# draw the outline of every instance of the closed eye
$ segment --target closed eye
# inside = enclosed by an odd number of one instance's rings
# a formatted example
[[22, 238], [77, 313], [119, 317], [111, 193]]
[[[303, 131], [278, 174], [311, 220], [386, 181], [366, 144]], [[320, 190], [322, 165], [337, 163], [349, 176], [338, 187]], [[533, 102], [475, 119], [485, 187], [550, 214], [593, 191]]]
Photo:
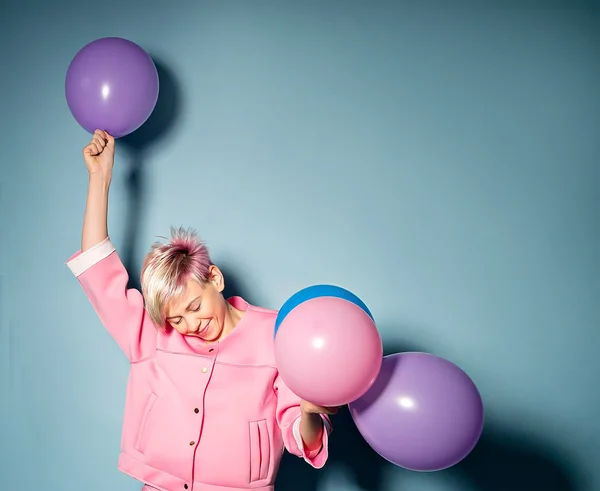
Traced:
[[[172, 318], [167, 319], [171, 324], [175, 325], [179, 325], [182, 321], [182, 317], [178, 317], [175, 319], [170, 319]], [[196, 312], [200, 310], [201, 306], [200, 302], [196, 307], [192, 308], [192, 304], [191, 303], [188, 307], [188, 311], [192, 312]]]

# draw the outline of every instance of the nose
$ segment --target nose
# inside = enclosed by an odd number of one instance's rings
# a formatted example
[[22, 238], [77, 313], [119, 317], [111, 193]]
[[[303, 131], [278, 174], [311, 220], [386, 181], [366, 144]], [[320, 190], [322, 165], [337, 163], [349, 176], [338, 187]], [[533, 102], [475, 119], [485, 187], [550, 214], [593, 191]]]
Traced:
[[189, 331], [190, 333], [195, 334], [199, 332], [201, 327], [201, 321], [198, 319], [190, 319], [189, 324], [191, 327], [191, 329]]

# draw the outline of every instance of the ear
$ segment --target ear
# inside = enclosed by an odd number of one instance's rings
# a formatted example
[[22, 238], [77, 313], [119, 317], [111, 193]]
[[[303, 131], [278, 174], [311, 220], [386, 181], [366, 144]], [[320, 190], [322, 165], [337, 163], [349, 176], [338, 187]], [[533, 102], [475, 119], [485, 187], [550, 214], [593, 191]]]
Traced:
[[225, 284], [223, 273], [221, 271], [216, 265], [210, 265], [209, 270], [208, 281], [216, 288], [219, 293], [223, 292]]

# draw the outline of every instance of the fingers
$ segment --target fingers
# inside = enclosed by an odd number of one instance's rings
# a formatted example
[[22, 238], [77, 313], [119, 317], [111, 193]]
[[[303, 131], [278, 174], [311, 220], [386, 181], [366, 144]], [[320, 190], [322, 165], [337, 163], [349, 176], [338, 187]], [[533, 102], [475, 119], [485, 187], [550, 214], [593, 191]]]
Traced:
[[101, 152], [101, 146], [99, 149], [99, 147], [95, 141], [92, 141], [92, 142], [85, 146], [83, 150], [83, 154], [87, 156], [96, 156], [100, 154]]
[[92, 138], [92, 142], [96, 144], [97, 148], [99, 148], [101, 152], [104, 148], [106, 146], [107, 142], [102, 136], [98, 134], [94, 134]]
[[338, 412], [339, 408], [337, 407], [331, 407], [315, 406], [315, 409], [317, 413], [329, 415], [334, 415]]
[[91, 141], [83, 150], [84, 155], [95, 156], [101, 154], [106, 144], [104, 140], [98, 136], [94, 135]]
[[105, 147], [109, 146], [110, 147], [114, 146], [114, 138], [105, 131], [101, 130], [96, 130], [92, 136], [90, 143], [84, 148], [84, 154], [92, 156], [96, 156], [102, 153]]
[[94, 135], [98, 135], [99, 137], [103, 139], [107, 146], [109, 146], [114, 144], [114, 137], [113, 137], [107, 132], [103, 130], [96, 130], [94, 134]]

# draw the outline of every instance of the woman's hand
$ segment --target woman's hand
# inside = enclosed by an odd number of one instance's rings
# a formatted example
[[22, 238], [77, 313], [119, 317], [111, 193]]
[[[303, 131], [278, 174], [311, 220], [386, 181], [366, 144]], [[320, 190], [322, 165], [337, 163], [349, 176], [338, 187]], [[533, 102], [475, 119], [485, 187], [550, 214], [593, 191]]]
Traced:
[[111, 179], [114, 163], [115, 139], [105, 131], [101, 130], [96, 130], [89, 144], [83, 148], [83, 153], [84, 161], [90, 175], [99, 175]]
[[301, 409], [303, 413], [308, 414], [320, 414], [333, 415], [337, 413], [340, 407], [325, 407], [314, 404], [304, 400], [301, 400]]

